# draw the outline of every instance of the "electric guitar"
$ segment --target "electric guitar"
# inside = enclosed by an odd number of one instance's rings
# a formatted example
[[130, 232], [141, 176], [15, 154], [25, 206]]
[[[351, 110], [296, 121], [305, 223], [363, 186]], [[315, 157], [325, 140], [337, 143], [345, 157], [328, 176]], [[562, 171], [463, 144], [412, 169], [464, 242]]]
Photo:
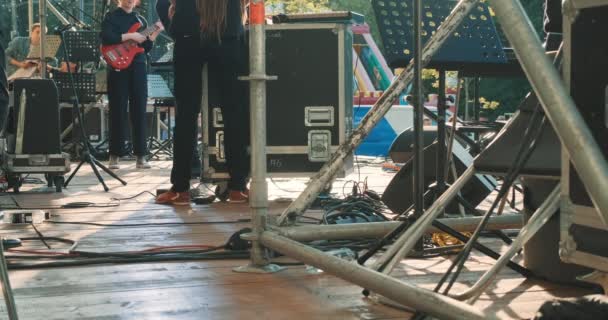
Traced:
[[[102, 56], [109, 66], [116, 70], [123, 70], [129, 67], [133, 61], [134, 57], [138, 54], [144, 52], [144, 48], [139, 47], [137, 42], [132, 40], [128, 40], [121, 43], [112, 45], [102, 45], [101, 50]], [[155, 24], [140, 32], [143, 36], [148, 37], [161, 28]], [[141, 27], [141, 23], [135, 23], [128, 31], [128, 33], [136, 32]]]

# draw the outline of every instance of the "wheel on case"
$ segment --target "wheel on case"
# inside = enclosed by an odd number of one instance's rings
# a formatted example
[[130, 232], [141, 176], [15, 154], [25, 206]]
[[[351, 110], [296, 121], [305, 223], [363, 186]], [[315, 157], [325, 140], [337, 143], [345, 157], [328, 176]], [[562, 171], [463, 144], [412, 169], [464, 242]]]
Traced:
[[60, 175], [53, 177], [53, 181], [55, 185], [55, 188], [56, 192], [61, 193], [64, 185], [64, 177]]
[[215, 193], [216, 196], [220, 201], [225, 202], [227, 201], [229, 195], [228, 184], [227, 182], [220, 182], [216, 184]]
[[45, 178], [47, 182], [47, 186], [50, 188], [53, 187], [53, 178], [50, 174], [46, 173], [48, 174], [45, 174]]
[[15, 193], [19, 193], [20, 192], [20, 188], [22, 184], [22, 181], [20, 176], [18, 175], [9, 175], [7, 178], [8, 182], [8, 186], [9, 188], [13, 188], [13, 190]]

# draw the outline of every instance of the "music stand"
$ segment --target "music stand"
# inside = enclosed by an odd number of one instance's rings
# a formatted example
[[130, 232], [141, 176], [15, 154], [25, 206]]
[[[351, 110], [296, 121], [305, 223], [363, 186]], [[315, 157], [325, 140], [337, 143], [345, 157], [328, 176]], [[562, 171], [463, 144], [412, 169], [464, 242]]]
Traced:
[[[157, 124], [158, 107], [166, 107], [168, 108], [175, 105], [174, 101], [175, 99], [166, 82], [161, 75], [155, 74], [149, 74], [147, 78], [148, 88], [148, 94], [150, 98], [155, 100], [154, 104], [153, 121], [153, 127], [156, 128]], [[148, 159], [152, 159], [156, 157], [162, 152], [171, 157], [173, 156], [172, 148], [171, 123], [170, 109], [168, 109], [167, 115], [168, 125], [167, 131], [168, 133], [168, 138], [164, 141], [160, 141], [151, 134], [148, 143], [149, 149], [156, 148], [156, 151], [149, 156]]]
[[106, 192], [109, 190], [97, 167], [98, 166], [109, 175], [124, 185], [128, 184], [96, 159], [93, 154], [93, 148], [85, 132], [83, 118], [79, 108], [80, 102], [95, 102], [95, 74], [73, 73], [69, 66], [69, 62], [76, 62], [81, 67], [84, 62], [99, 62], [99, 54], [98, 33], [91, 31], [65, 31], [61, 33], [64, 45], [65, 60], [68, 65], [67, 80], [59, 75], [60, 95], [61, 99], [66, 99], [73, 104], [73, 113], [74, 117], [73, 126], [78, 120], [83, 146], [83, 153], [81, 161], [66, 181], [63, 187], [67, 187], [70, 182], [85, 162], [89, 164], [101, 184]]
[[[60, 36], [56, 35], [46, 35], [45, 40], [45, 59], [54, 59], [62, 42]], [[30, 50], [25, 60], [36, 60], [40, 59], [40, 45], [30, 45]]]

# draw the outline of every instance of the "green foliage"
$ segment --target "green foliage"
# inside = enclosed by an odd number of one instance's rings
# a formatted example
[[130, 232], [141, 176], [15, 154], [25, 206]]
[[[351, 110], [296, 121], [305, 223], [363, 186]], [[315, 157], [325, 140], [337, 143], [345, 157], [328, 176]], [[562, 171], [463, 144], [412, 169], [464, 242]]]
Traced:
[[272, 6], [279, 7], [284, 6], [285, 13], [296, 13], [313, 12], [326, 11], [329, 9], [328, 4], [328, 0], [288, 0], [284, 1], [278, 0], [266, 0], [265, 3]]
[[[484, 109], [484, 113], [486, 113], [490, 119], [494, 119], [501, 114], [515, 112], [518, 108], [524, 97], [531, 91], [531, 87], [526, 78], [482, 78], [480, 86], [480, 96], [488, 100], [499, 102], [498, 108], [492, 109]], [[541, 40], [543, 36], [542, 28], [543, 14], [543, 6], [544, 0], [522, 0], [522, 5], [526, 10], [533, 25], [537, 31]], [[464, 93], [460, 107], [461, 112], [464, 113]], [[473, 97], [472, 88], [469, 89], [470, 99]]]

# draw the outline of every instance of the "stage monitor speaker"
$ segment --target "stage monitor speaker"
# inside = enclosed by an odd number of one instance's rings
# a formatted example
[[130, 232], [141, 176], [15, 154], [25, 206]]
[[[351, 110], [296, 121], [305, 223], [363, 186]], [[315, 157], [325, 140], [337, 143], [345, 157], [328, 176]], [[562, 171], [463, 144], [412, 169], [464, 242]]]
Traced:
[[[22, 149], [21, 154], [57, 154], [61, 153], [60, 141], [59, 118], [59, 101], [57, 88], [53, 80], [47, 79], [16, 79], [14, 82], [14, 89], [13, 118], [11, 132], [18, 134], [18, 125], [22, 116], [26, 117], [23, 119]], [[25, 115], [21, 115], [20, 106], [21, 95], [24, 88], [26, 93]], [[22, 137], [16, 137], [17, 142]]]
[[[399, 214], [402, 213], [413, 205], [413, 159], [410, 159], [400, 170], [391, 181], [389, 185], [383, 193], [382, 200], [392, 212]], [[494, 189], [497, 183], [492, 177], [478, 174], [462, 188], [461, 194], [468, 202], [475, 206], [481, 203]], [[434, 143], [424, 149], [424, 179], [425, 191], [430, 185], [436, 181], [436, 143]], [[473, 162], [473, 158], [459, 142], [455, 141], [453, 151], [453, 159], [458, 175], [462, 174]], [[459, 207], [457, 201], [452, 201], [446, 208], [447, 213], [458, 213]], [[427, 199], [426, 208], [430, 205], [433, 199]], [[448, 183], [454, 182], [450, 173]]]
[[[411, 127], [404, 130], [393, 142], [389, 150], [389, 156], [393, 162], [398, 163], [407, 163], [413, 156], [414, 151], [413, 149], [414, 141], [413, 128]], [[433, 126], [425, 126], [424, 129], [423, 139], [425, 148], [433, 144], [433, 143], [437, 138], [437, 128]]]

